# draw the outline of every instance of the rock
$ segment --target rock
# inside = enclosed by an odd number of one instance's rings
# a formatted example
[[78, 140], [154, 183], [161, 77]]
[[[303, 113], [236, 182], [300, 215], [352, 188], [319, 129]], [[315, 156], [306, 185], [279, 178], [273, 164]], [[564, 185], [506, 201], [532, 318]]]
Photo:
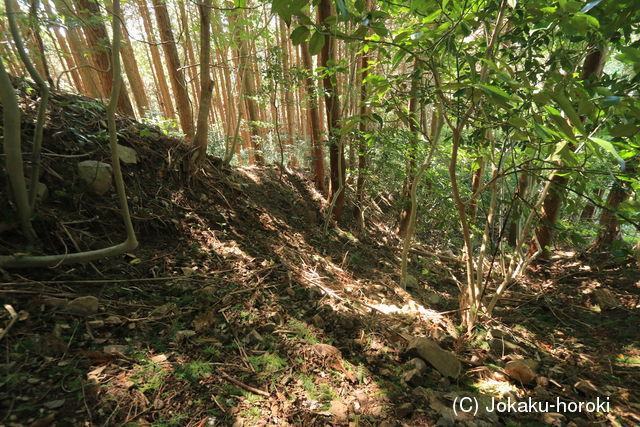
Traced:
[[252, 329], [245, 337], [247, 342], [255, 344], [257, 343], [261, 343], [264, 339], [260, 333], [259, 333], [254, 329]]
[[48, 306], [55, 308], [63, 308], [67, 305], [68, 301], [66, 299], [53, 297], [44, 297], [43, 299], [43, 303]]
[[325, 319], [318, 313], [313, 316], [311, 320], [314, 325], [315, 326], [319, 328], [324, 328], [326, 325]]
[[99, 328], [104, 327], [105, 323], [103, 320], [92, 320], [87, 322], [87, 326], [94, 328]]
[[441, 348], [437, 343], [427, 338], [421, 337], [412, 339], [405, 352], [411, 356], [418, 356], [436, 368], [442, 375], [453, 378], [457, 378], [460, 374], [463, 366], [454, 354]]
[[422, 359], [418, 358], [413, 358], [406, 364], [410, 369], [402, 374], [402, 381], [409, 385], [413, 387], [417, 387], [425, 384], [426, 380], [425, 375], [428, 369], [426, 363]]
[[411, 366], [411, 368], [416, 370], [420, 373], [423, 374], [427, 372], [427, 366], [425, 362], [421, 359], [417, 357], [416, 357], [407, 362], [407, 365]]
[[514, 380], [518, 381], [522, 384], [528, 384], [534, 381], [537, 375], [535, 371], [538, 363], [536, 361], [529, 359], [517, 359], [519, 360], [514, 360], [507, 363], [504, 369], [505, 373]]
[[38, 202], [42, 202], [46, 200], [49, 194], [48, 188], [45, 183], [39, 182], [36, 185], [36, 201]]
[[183, 342], [187, 340], [189, 338], [197, 334], [196, 333], [196, 332], [192, 330], [181, 330], [176, 332], [175, 337], [175, 341], [178, 342]]
[[550, 412], [542, 414], [542, 420], [544, 424], [559, 427], [563, 425], [563, 422], [566, 418], [563, 414]]
[[103, 162], [92, 160], [87, 160], [78, 163], [78, 170], [80, 178], [87, 186], [89, 190], [98, 195], [103, 195], [111, 188], [112, 180], [112, 169], [111, 165]]
[[124, 320], [119, 317], [115, 315], [110, 315], [105, 319], [105, 323], [109, 325], [119, 325], [125, 322], [124, 321]]
[[83, 316], [88, 316], [97, 313], [99, 305], [99, 300], [94, 296], [82, 296], [84, 297], [79, 297], [71, 301], [65, 306], [65, 310], [71, 313]]
[[503, 357], [508, 354], [516, 352], [521, 352], [522, 348], [518, 345], [501, 337], [492, 339], [489, 345], [493, 354], [499, 357]]
[[411, 369], [403, 373], [401, 378], [403, 382], [413, 387], [423, 386], [425, 382], [425, 377], [423, 373], [416, 369]]
[[125, 345], [119, 345], [113, 344], [115, 345], [108, 345], [103, 348], [103, 352], [106, 353], [125, 353], [129, 347]]
[[605, 288], [598, 288], [593, 292], [595, 300], [601, 310], [608, 310], [613, 309], [619, 307], [619, 302], [612, 292]]
[[441, 427], [454, 427], [455, 425], [454, 419], [448, 416], [443, 416], [438, 419], [436, 426]]
[[418, 284], [418, 283], [417, 279], [413, 276], [408, 274], [405, 278], [401, 283], [401, 287], [405, 289], [416, 288]]
[[132, 164], [137, 164], [138, 162], [137, 152], [132, 148], [128, 147], [118, 144], [117, 147], [117, 151], [119, 159], [121, 162], [127, 165]]
[[42, 405], [44, 406], [48, 409], [55, 409], [59, 408], [63, 406], [65, 402], [65, 399], [58, 399], [60, 400], [55, 400], [47, 402], [46, 402]]
[[587, 380], [579, 380], [574, 386], [577, 390], [586, 395], [595, 395], [600, 394], [600, 393], [598, 389], [594, 384]]
[[332, 400], [330, 403], [330, 410], [331, 414], [335, 417], [335, 423], [344, 423], [348, 421], [348, 406], [340, 400]]
[[406, 402], [396, 407], [396, 408], [395, 412], [398, 418], [405, 418], [409, 416], [414, 410], [414, 406], [411, 402]]
[[439, 305], [444, 303], [445, 299], [437, 293], [429, 292], [426, 296], [426, 300], [429, 304], [434, 305]]

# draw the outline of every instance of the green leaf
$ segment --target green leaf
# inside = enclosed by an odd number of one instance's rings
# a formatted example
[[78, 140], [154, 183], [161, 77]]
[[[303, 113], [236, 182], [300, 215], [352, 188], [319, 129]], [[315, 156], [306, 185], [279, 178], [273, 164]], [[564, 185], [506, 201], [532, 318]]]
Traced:
[[575, 110], [571, 102], [564, 94], [558, 91], [554, 95], [554, 99], [564, 112], [567, 116], [571, 122], [573, 126], [580, 130], [581, 134], [585, 132], [583, 123], [579, 116]]
[[291, 23], [291, 17], [299, 12], [303, 7], [307, 5], [308, 0], [272, 0], [272, 12], [277, 13], [289, 26]]
[[515, 117], [511, 117], [508, 121], [508, 123], [515, 127], [519, 128], [523, 128], [527, 126], [528, 122], [524, 119], [523, 118], [514, 116]]
[[624, 163], [624, 161], [615, 148], [611, 142], [600, 138], [594, 137], [590, 137], [590, 140], [598, 145], [607, 152], [612, 155], [620, 162]]
[[622, 98], [623, 97], [613, 95], [612, 96], [608, 96], [604, 98], [603, 105], [603, 107], [610, 107], [616, 105], [621, 102]]
[[344, 0], [336, 0], [336, 6], [342, 20], [347, 20], [349, 16], [349, 12], [348, 11], [345, 3]]
[[317, 55], [322, 49], [325, 43], [325, 36], [319, 32], [315, 31], [312, 36], [309, 42], [309, 51], [310, 55]]
[[627, 124], [621, 124], [617, 125], [611, 129], [610, 134], [617, 137], [630, 137], [634, 135], [640, 131], [640, 128], [634, 124], [629, 123]]
[[299, 26], [292, 32], [290, 37], [292, 41], [293, 45], [298, 45], [303, 42], [307, 40], [310, 34], [310, 33], [309, 29], [305, 26]]
[[513, 100], [511, 96], [507, 92], [500, 88], [492, 85], [482, 84], [478, 84], [478, 88], [479, 86], [484, 92], [490, 96], [503, 98], [507, 101], [511, 101]]

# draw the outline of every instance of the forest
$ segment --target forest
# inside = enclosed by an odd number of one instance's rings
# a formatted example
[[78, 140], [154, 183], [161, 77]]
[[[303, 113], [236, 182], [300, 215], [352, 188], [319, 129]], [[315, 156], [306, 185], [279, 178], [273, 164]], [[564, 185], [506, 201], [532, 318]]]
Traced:
[[639, 0], [2, 0], [0, 7], [0, 350], [0, 426], [468, 426], [635, 426], [640, 424], [640, 6]]

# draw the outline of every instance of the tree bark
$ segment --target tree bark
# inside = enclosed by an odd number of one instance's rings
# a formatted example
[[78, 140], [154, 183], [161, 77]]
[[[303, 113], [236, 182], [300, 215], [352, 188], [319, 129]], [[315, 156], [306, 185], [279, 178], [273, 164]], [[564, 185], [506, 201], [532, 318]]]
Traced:
[[[599, 222], [601, 229], [591, 249], [606, 250], [620, 234], [620, 226], [616, 212], [619, 208], [621, 204], [627, 200], [629, 196], [629, 190], [628, 186], [618, 182], [614, 182], [606, 201], [606, 208], [602, 210]], [[632, 176], [636, 174], [637, 166], [635, 159], [631, 159], [632, 164], [627, 166], [626, 173]]]
[[407, 230], [409, 224], [411, 209], [410, 191], [416, 172], [416, 165], [417, 145], [419, 130], [418, 103], [417, 97], [421, 74], [416, 66], [412, 73], [411, 86], [409, 104], [409, 113], [406, 121], [411, 134], [408, 149], [408, 156], [406, 168], [406, 175], [403, 187], [402, 202], [402, 209], [400, 217], [398, 232], [400, 236], [404, 236]]
[[300, 43], [300, 49], [303, 66], [308, 71], [304, 86], [306, 91], [307, 105], [307, 117], [309, 125], [309, 136], [311, 143], [311, 152], [313, 171], [313, 179], [315, 187], [319, 192], [324, 193], [325, 191], [324, 181], [325, 173], [324, 150], [321, 138], [321, 126], [315, 82], [312, 76], [313, 68], [307, 42]]
[[184, 72], [180, 70], [181, 66], [167, 8], [164, 0], [152, 0], [154, 6], [156, 19], [160, 33], [160, 37], [167, 62], [169, 77], [175, 98], [180, 124], [185, 136], [186, 140], [192, 140], [194, 133], [194, 127], [193, 118]]
[[[109, 98], [113, 82], [113, 72], [110, 58], [111, 50], [111, 45], [109, 41], [104, 23], [104, 19], [101, 14], [97, 3], [90, 0], [74, 0], [78, 11], [78, 15], [85, 19], [85, 25], [83, 25], [83, 31], [88, 44], [92, 49], [92, 57], [95, 65], [98, 69], [97, 74], [100, 81], [102, 89], [101, 94], [103, 98]], [[134, 117], [134, 111], [124, 85], [121, 85], [118, 100], [117, 112]]]
[[[335, 220], [339, 221], [344, 208], [344, 187], [346, 168], [343, 143], [340, 142], [341, 137], [338, 131], [340, 118], [340, 104], [337, 91], [334, 84], [334, 77], [325, 72], [322, 80], [325, 93], [324, 97], [326, 113], [329, 144], [330, 170], [330, 199], [336, 198], [333, 214]], [[320, 66], [326, 68], [330, 66], [330, 62], [335, 61], [335, 38], [325, 34], [325, 41], [320, 54]], [[330, 27], [325, 21], [331, 14], [331, 3], [327, 0], [321, 0], [318, 6], [318, 24], [324, 27], [324, 31], [329, 31]]]
[[137, 4], [142, 19], [144, 30], [146, 36], [151, 57], [151, 64], [158, 88], [157, 97], [159, 106], [165, 118], [169, 118], [175, 120], [175, 112], [161, 58], [154, 32], [154, 29], [152, 24], [148, 7], [146, 0], [139, 0]]
[[201, 0], [198, 6], [200, 17], [200, 80], [201, 84], [200, 91], [200, 103], [198, 111], [197, 124], [196, 131], [193, 143], [197, 150], [197, 154], [194, 163], [197, 165], [202, 163], [206, 157], [206, 153], [208, 144], [208, 134], [209, 126], [208, 117], [211, 104], [211, 98], [214, 87], [210, 72], [211, 34], [211, 24], [210, 20], [211, 10], [210, 5], [212, 0]]
[[[535, 230], [535, 235], [530, 244], [529, 253], [535, 253], [538, 249], [538, 244], [542, 250], [540, 258], [544, 259], [549, 257], [549, 252], [548, 247], [552, 244], [553, 231], [559, 215], [564, 198], [565, 188], [568, 182], [568, 176], [553, 175], [551, 179], [552, 185], [543, 203], [540, 222], [538, 226]], [[584, 61], [581, 76], [581, 80], [588, 80], [597, 78], [601, 72], [604, 65], [606, 54], [606, 48], [594, 48], [589, 52]]]

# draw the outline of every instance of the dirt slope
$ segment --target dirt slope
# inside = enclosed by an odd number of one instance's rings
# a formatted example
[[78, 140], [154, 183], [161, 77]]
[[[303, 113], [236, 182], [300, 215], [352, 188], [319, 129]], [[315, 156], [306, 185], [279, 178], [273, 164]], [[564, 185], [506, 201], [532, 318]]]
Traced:
[[[512, 289], [496, 320], [482, 329], [473, 343], [457, 337], [455, 303], [458, 291], [451, 276], [461, 276], [456, 264], [446, 265], [434, 257], [420, 257], [415, 264], [416, 285], [407, 293], [397, 287], [397, 239], [373, 216], [364, 230], [337, 228], [322, 234], [324, 202], [301, 173], [270, 167], [223, 168], [213, 157], [196, 179], [188, 180], [182, 166], [187, 150], [180, 140], [166, 137], [160, 130], [124, 118], [119, 121], [120, 143], [136, 150], [139, 163], [123, 167], [140, 248], [132, 253], [88, 265], [39, 270], [1, 272], [0, 299], [19, 315], [0, 343], [4, 356], [0, 364], [0, 425], [151, 425], [162, 426], [249, 425], [470, 425], [537, 425], [541, 422], [583, 425], [616, 422], [632, 426], [638, 417], [637, 332], [620, 324], [638, 318], [638, 271], [627, 268], [606, 273], [587, 272], [563, 258]], [[42, 180], [50, 194], [41, 205], [34, 223], [42, 244], [32, 253], [55, 253], [99, 248], [116, 242], [124, 236], [113, 191], [99, 197], [88, 192], [78, 176], [77, 162], [85, 159], [109, 161], [103, 106], [89, 99], [57, 93], [53, 97], [45, 137]], [[455, 418], [451, 403], [460, 396], [584, 400], [591, 392], [612, 398], [611, 414], [568, 414], [550, 418], [545, 414], [483, 414]], [[431, 337], [463, 361], [463, 375], [453, 381], [430, 367], [416, 377], [402, 350], [413, 336]], [[26, 251], [6, 204], [7, 194], [2, 192], [0, 254]], [[537, 360], [536, 381], [523, 385], [503, 373], [508, 362], [520, 358]], [[36, 98], [20, 83], [25, 132], [24, 151], [28, 152]], [[597, 312], [592, 289], [609, 288], [620, 306]], [[0, 325], [9, 324], [9, 311], [1, 312]], [[579, 381], [588, 381], [597, 391], [590, 390]], [[613, 276], [627, 277], [617, 286]]]

